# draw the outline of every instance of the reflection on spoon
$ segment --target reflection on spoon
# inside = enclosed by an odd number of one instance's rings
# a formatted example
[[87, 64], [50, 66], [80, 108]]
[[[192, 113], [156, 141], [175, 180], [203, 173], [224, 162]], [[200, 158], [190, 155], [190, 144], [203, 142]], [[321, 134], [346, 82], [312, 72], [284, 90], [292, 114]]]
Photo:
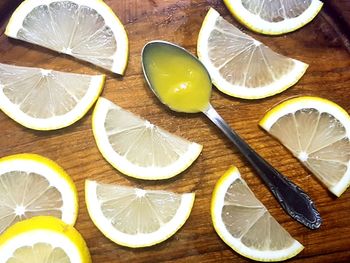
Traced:
[[142, 66], [144, 74], [149, 86], [162, 103], [166, 105], [174, 111], [190, 113], [203, 112], [232, 142], [257, 172], [281, 205], [288, 214], [299, 222], [312, 229], [316, 229], [320, 226], [322, 221], [319, 213], [316, 209], [313, 202], [308, 195], [297, 186], [286, 178], [275, 169], [260, 156], [243, 140], [228, 125], [215, 110], [210, 103], [210, 97], [212, 84], [209, 74], [206, 69], [200, 61], [186, 50], [174, 44], [163, 41], [152, 41], [145, 45], [142, 52]]

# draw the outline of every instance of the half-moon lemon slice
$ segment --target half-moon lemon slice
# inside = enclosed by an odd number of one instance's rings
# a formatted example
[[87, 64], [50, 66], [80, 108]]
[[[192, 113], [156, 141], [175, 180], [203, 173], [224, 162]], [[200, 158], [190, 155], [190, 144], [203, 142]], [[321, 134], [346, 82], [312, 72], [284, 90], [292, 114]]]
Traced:
[[104, 235], [116, 243], [128, 247], [145, 247], [157, 244], [167, 239], [178, 231], [184, 224], [188, 218], [192, 209], [195, 197], [194, 193], [179, 194], [167, 191], [153, 190], [147, 190], [136, 188], [117, 185], [109, 185], [87, 180], [85, 186], [85, 194], [86, 202], [89, 214], [94, 223]]
[[255, 0], [224, 0], [224, 2], [232, 14], [245, 26], [252, 30], [263, 34], [274, 35], [286, 33], [299, 29], [314, 19], [321, 9], [323, 3], [318, 0], [305, 0], [301, 1], [289, 0], [272, 0], [267, 1]]
[[166, 179], [177, 175], [189, 167], [197, 158], [202, 150], [202, 146], [170, 133], [137, 116], [130, 112], [125, 110], [108, 100], [101, 97], [97, 103], [93, 115], [93, 131], [96, 143], [100, 151], [107, 161], [120, 171], [129, 176], [141, 179], [152, 180]]
[[66, 127], [74, 123], [83, 117], [97, 99], [102, 91], [105, 79], [105, 75], [98, 75], [94, 76], [62, 72], [37, 68], [15, 66], [0, 63], [0, 109], [4, 112], [11, 118], [25, 127], [37, 130], [52, 130]]
[[266, 208], [255, 196], [246, 183], [241, 177], [237, 167], [232, 167], [219, 179], [213, 192], [211, 206], [211, 214], [214, 227], [216, 231], [223, 241], [239, 254], [257, 261], [280, 261], [288, 259], [298, 254], [304, 247], [288, 233], [271, 215]]
[[25, 41], [45, 47], [58, 52], [67, 54], [119, 74], [123, 74], [127, 64], [128, 56], [128, 38], [125, 29], [119, 19], [109, 7], [101, 0], [24, 0], [12, 15], [5, 32], [7, 36]]
[[263, 117], [259, 124], [264, 129], [279, 140], [286, 147], [334, 194], [339, 197], [348, 187], [350, 183], [350, 117], [348, 113], [338, 105], [328, 100], [316, 97], [305, 96], [295, 98], [285, 101], [274, 107]]
[[217, 11], [211, 8], [208, 12], [203, 22], [198, 38], [197, 47], [198, 57], [206, 67], [210, 75], [215, 86], [221, 91], [231, 96], [247, 99], [256, 99], [263, 98], [277, 94], [287, 89], [297, 83], [304, 74], [308, 65], [300, 61], [278, 54], [262, 43], [248, 35], [244, 33], [221, 17]]

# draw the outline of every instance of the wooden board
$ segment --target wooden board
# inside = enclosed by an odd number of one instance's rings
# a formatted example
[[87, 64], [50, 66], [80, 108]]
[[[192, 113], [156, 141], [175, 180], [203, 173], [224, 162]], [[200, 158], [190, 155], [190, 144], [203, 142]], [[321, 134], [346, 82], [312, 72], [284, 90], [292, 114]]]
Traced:
[[[230, 143], [202, 114], [175, 114], [161, 105], [147, 87], [141, 71], [140, 58], [141, 49], [148, 40], [160, 39], [175, 42], [195, 53], [197, 36], [204, 17], [210, 6], [216, 8], [229, 22], [238, 25], [220, 0], [105, 0], [125, 25], [130, 41], [130, 59], [125, 75], [120, 77], [107, 73], [107, 80], [102, 95], [123, 107], [174, 133], [204, 145], [202, 154], [190, 168], [172, 180], [155, 183], [129, 179], [114, 169], [103, 158], [96, 147], [91, 128], [91, 110], [80, 121], [65, 129], [47, 132], [32, 131], [19, 125], [0, 112], [0, 157], [12, 154], [27, 152], [41, 154], [57, 162], [71, 175], [78, 188], [80, 209], [76, 226], [86, 240], [94, 263], [115, 262], [250, 262], [245, 258], [240, 256], [221, 241], [212, 227], [210, 215], [210, 201], [213, 188], [219, 177], [233, 164], [238, 167], [242, 175], [258, 198], [266, 205], [273, 216], [299, 241], [305, 246], [305, 250], [288, 262], [350, 262], [350, 189], [339, 198], [333, 196], [281, 145], [258, 127], [257, 123], [268, 109], [277, 103], [291, 97], [303, 95], [313, 95], [330, 99], [350, 112], [350, 61], [343, 33], [345, 28], [340, 28], [330, 14], [323, 11], [309, 24], [296, 32], [276, 37], [261, 36], [244, 29], [248, 33], [280, 53], [305, 62], [310, 65], [305, 76], [293, 87], [279, 95], [260, 100], [248, 101], [229, 97], [213, 89], [212, 104], [234, 129], [274, 166], [306, 191], [315, 201], [324, 221], [320, 229], [312, 231], [299, 224], [286, 215], [264, 185]], [[84, 179], [92, 179], [107, 183], [118, 183], [181, 192], [196, 191], [196, 200], [190, 218], [178, 233], [165, 242], [153, 247], [141, 249], [130, 249], [119, 246], [105, 238], [88, 217], [84, 199]], [[97, 74], [105, 72], [90, 65], [27, 43], [7, 38], [3, 33], [7, 23], [5, 18], [1, 25], [0, 48], [0, 62], [73, 72]]]

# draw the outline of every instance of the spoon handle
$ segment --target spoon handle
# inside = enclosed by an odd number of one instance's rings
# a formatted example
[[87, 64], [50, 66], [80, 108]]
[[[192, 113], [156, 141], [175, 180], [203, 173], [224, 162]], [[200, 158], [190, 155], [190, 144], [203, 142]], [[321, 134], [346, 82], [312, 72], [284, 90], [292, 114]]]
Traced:
[[312, 229], [316, 229], [320, 227], [322, 220], [319, 213], [310, 197], [299, 187], [285, 177], [280, 173], [258, 154], [234, 131], [229, 126], [210, 104], [209, 107], [203, 112], [232, 142], [248, 161], [260, 176], [261, 178], [268, 187], [282, 207], [290, 216], [302, 224]]

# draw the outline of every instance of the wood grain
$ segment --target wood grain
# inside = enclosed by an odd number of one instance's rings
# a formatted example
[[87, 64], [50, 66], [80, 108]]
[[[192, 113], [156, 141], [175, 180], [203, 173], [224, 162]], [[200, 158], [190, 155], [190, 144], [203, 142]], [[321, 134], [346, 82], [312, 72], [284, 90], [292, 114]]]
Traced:
[[[19, 125], [0, 112], [0, 157], [17, 153], [28, 152], [41, 154], [57, 162], [71, 175], [78, 188], [80, 210], [76, 226], [86, 240], [95, 263], [117, 262], [250, 262], [224, 244], [213, 229], [210, 216], [210, 201], [213, 188], [218, 178], [233, 164], [238, 167], [242, 175], [256, 195], [267, 207], [274, 217], [298, 240], [305, 246], [305, 250], [288, 262], [350, 262], [350, 189], [339, 198], [333, 196], [280, 144], [259, 128], [257, 124], [267, 110], [277, 103], [293, 96], [312, 95], [327, 98], [337, 103], [349, 112], [350, 72], [349, 54], [344, 45], [344, 37], [340, 35], [341, 30], [328, 13], [319, 14], [309, 25], [297, 31], [283, 36], [271, 37], [254, 34], [243, 28], [232, 18], [222, 2], [218, 0], [105, 0], [125, 25], [130, 41], [130, 60], [125, 74], [122, 78], [109, 73], [102, 95], [123, 107], [174, 133], [202, 144], [204, 148], [198, 160], [186, 171], [172, 180], [157, 183], [131, 180], [114, 169], [103, 159], [95, 144], [91, 128], [91, 110], [81, 120], [69, 127], [58, 131], [40, 132], [29, 130]], [[304, 61], [310, 65], [306, 74], [296, 85], [279, 95], [260, 100], [249, 101], [232, 98], [221, 93], [214, 88], [212, 96], [212, 103], [231, 126], [274, 166], [306, 191], [315, 201], [324, 221], [320, 229], [315, 231], [306, 229], [286, 215], [261, 181], [223, 135], [202, 115], [176, 114], [164, 108], [147, 88], [141, 72], [140, 53], [143, 46], [148, 40], [159, 39], [175, 42], [195, 53], [197, 36], [204, 17], [210, 6], [218, 10], [225, 18], [279, 53]], [[107, 183], [119, 183], [148, 188], [166, 189], [179, 192], [196, 191], [196, 200], [190, 218], [177, 234], [161, 244], [150, 248], [130, 249], [119, 246], [105, 238], [93, 224], [88, 215], [84, 200], [84, 181], [89, 178]], [[73, 72], [95, 74], [106, 72], [90, 65], [36, 46], [7, 38], [3, 33], [7, 21], [1, 23], [0, 50], [0, 62]]]

